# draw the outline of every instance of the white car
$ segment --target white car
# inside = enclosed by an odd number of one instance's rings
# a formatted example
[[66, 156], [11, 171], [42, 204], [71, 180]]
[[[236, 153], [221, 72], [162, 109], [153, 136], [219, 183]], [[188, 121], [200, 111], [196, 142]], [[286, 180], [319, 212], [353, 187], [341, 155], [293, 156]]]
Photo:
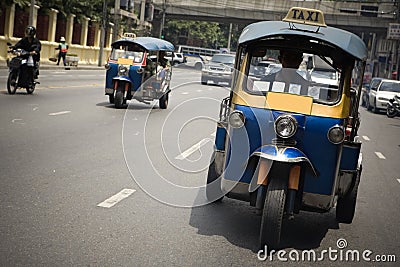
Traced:
[[172, 54], [172, 52], [167, 52], [165, 58], [169, 60], [170, 61], [172, 65], [180, 64], [185, 62], [185, 57], [184, 59], [183, 53], [173, 53], [173, 57]]
[[387, 79], [383, 79], [378, 83], [371, 83], [371, 84], [367, 106], [367, 110], [371, 110], [375, 113], [378, 113], [380, 109], [386, 109], [388, 103], [390, 99], [394, 98], [395, 94], [400, 96], [400, 81]]

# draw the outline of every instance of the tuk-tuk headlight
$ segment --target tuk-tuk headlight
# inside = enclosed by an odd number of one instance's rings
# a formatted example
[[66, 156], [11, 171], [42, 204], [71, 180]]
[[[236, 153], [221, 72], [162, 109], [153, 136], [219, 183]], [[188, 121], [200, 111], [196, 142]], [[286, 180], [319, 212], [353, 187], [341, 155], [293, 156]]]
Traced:
[[336, 125], [329, 129], [328, 134], [328, 139], [331, 143], [335, 144], [339, 144], [344, 141], [345, 136], [343, 127]]
[[119, 76], [124, 75], [126, 75], [127, 71], [128, 73], [128, 69], [127, 67], [123, 65], [119, 65], [118, 70], [118, 72]]
[[240, 128], [244, 126], [245, 121], [245, 117], [244, 115], [241, 111], [235, 110], [229, 116], [229, 120], [228, 118], [229, 124], [232, 128]]
[[296, 133], [298, 125], [296, 120], [293, 116], [289, 115], [281, 115], [276, 119], [275, 124], [275, 131], [278, 136], [282, 138], [289, 138], [293, 136]]

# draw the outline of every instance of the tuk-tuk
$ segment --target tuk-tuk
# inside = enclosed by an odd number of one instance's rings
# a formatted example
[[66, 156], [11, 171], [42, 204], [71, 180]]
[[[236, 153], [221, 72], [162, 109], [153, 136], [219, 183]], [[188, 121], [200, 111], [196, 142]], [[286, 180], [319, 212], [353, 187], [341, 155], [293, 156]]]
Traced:
[[135, 99], [141, 102], [148, 104], [152, 101], [158, 99], [160, 108], [167, 109], [170, 90], [170, 81], [172, 73], [170, 66], [165, 66], [166, 59], [163, 58], [165, 51], [174, 52], [174, 46], [169, 42], [161, 39], [150, 37], [137, 37], [131, 34], [125, 34], [123, 38], [112, 43], [112, 49], [107, 63], [105, 66], [106, 70], [106, 79], [105, 94], [109, 96], [109, 102], [114, 103], [116, 108], [122, 108], [127, 100]]
[[[206, 193], [209, 203], [221, 200], [224, 196], [249, 202], [262, 217], [259, 237], [261, 247], [267, 246], [271, 250], [279, 247], [283, 220], [293, 219], [300, 210], [316, 212], [327, 212], [336, 206], [336, 218], [338, 222], [351, 223], [355, 212], [357, 193], [362, 167], [361, 143], [357, 134], [360, 123], [358, 108], [367, 52], [364, 42], [355, 34], [326, 25], [322, 11], [295, 7], [290, 9], [283, 21], [267, 21], [254, 23], [247, 26], [240, 35], [235, 63], [235, 71], [230, 95], [222, 101], [215, 139], [215, 148], [208, 171]], [[282, 62], [279, 70], [266, 68], [262, 75], [254, 75], [250, 70], [266, 59]], [[296, 67], [285, 62], [283, 57], [294, 55], [301, 55]], [[318, 64], [319, 70], [315, 70], [315, 57], [326, 64]], [[352, 80], [360, 81], [356, 87], [352, 87]]]

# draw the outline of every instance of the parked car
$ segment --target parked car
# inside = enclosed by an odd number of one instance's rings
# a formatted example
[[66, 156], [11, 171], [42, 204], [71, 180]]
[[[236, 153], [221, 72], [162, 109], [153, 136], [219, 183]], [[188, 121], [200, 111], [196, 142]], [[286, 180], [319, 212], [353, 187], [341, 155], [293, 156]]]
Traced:
[[378, 113], [380, 109], [386, 110], [388, 103], [390, 99], [394, 98], [395, 95], [400, 95], [400, 81], [388, 79], [376, 78], [372, 78], [370, 85], [370, 90], [368, 95], [367, 110], [371, 110], [375, 113]]
[[201, 79], [201, 83], [205, 85], [210, 81], [216, 84], [221, 82], [228, 83], [230, 86], [232, 79], [232, 75], [234, 64], [235, 59], [235, 55], [229, 54], [215, 54], [208, 63], [205, 64], [202, 70]]

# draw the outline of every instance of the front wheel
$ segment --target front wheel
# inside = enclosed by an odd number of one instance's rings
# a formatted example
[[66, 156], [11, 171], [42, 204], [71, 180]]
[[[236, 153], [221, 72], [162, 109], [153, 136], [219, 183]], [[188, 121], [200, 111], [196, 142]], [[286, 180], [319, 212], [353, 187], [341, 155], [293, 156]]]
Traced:
[[114, 105], [115, 103], [115, 108], [117, 108], [118, 109], [123, 107], [124, 99], [123, 100], [124, 96], [124, 93], [121, 91], [117, 91], [115, 94]]
[[266, 197], [262, 216], [260, 232], [260, 247], [266, 245], [268, 249], [277, 249], [279, 246], [281, 234], [284, 211], [286, 198], [287, 186], [287, 179], [282, 179], [282, 177], [271, 177], [269, 184], [267, 188]]
[[17, 87], [17, 73], [13, 72], [11, 72], [8, 77], [7, 84], [7, 90], [9, 94], [15, 94]]
[[166, 109], [168, 105], [169, 97], [169, 93], [165, 93], [167, 94], [163, 94], [163, 95], [159, 100], [159, 107], [162, 109]]
[[387, 117], [392, 118], [396, 116], [397, 112], [395, 108], [394, 107], [390, 107], [388, 106], [386, 111]]

